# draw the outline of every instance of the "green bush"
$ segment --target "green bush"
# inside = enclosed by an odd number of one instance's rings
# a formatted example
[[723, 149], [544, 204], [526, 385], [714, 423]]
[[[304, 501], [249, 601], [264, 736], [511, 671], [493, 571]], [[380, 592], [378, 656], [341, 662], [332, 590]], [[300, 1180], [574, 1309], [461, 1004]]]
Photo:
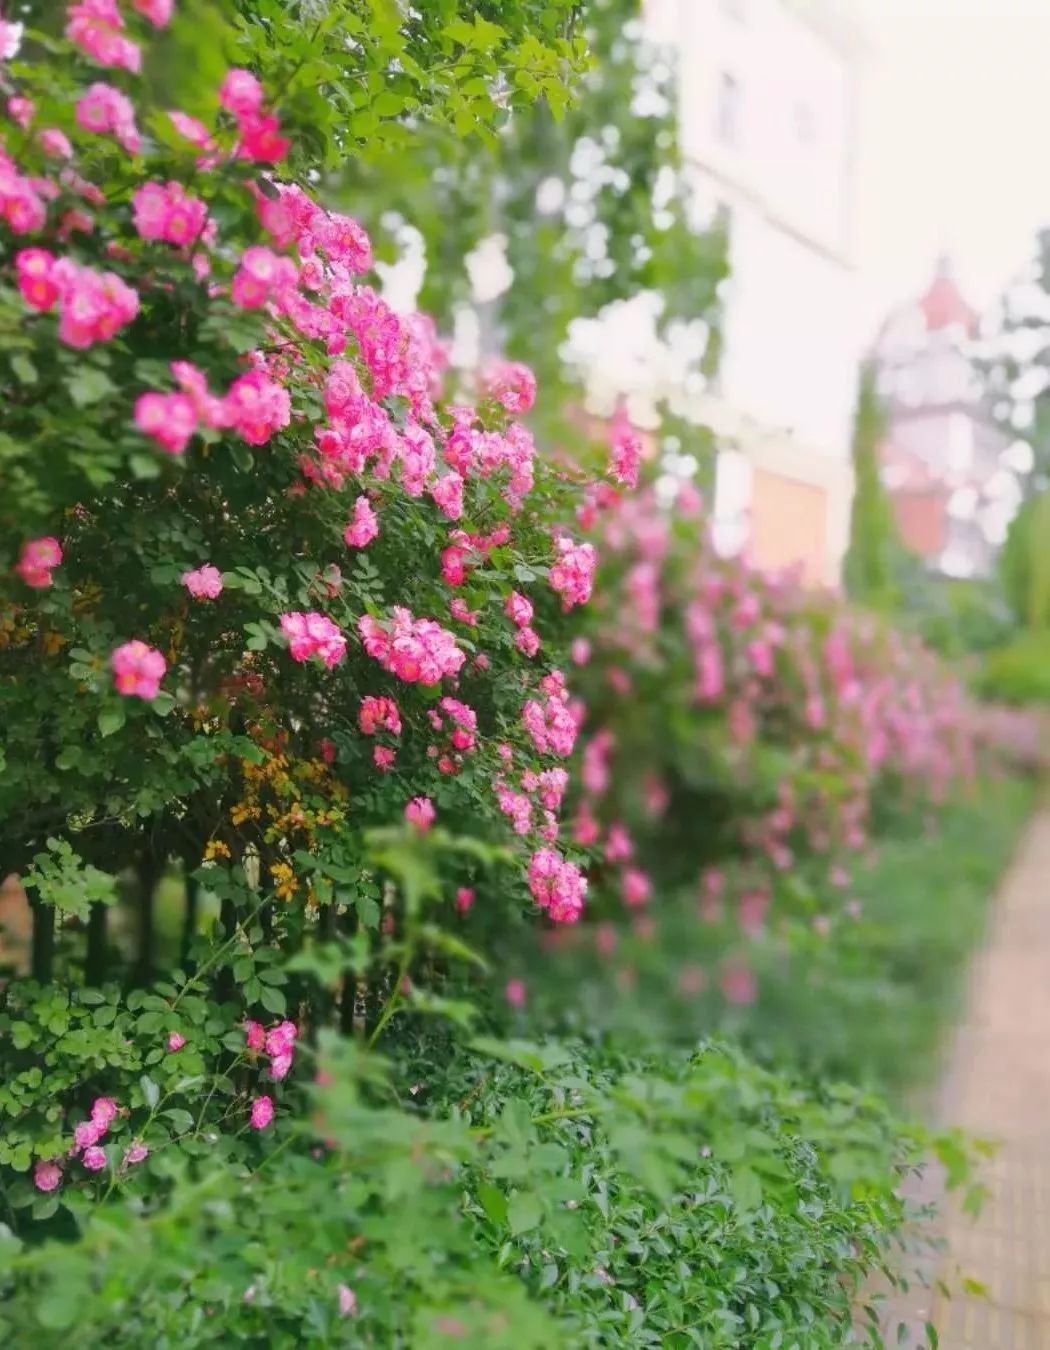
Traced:
[[176, 1156], [149, 1164], [168, 1181], [169, 1201], [85, 1209], [78, 1239], [21, 1246], [6, 1234], [0, 1332], [11, 1346], [61, 1347], [70, 1333], [125, 1347], [193, 1345], [487, 1347], [703, 1346], [708, 1350], [818, 1350], [843, 1344], [855, 1316], [871, 1321], [875, 1309], [858, 1306], [858, 1290], [875, 1271], [892, 1277], [891, 1249], [909, 1214], [898, 1184], [929, 1148], [938, 1151], [954, 1179], [966, 1177], [968, 1156], [950, 1134], [933, 1140], [894, 1121], [878, 1101], [846, 1086], [810, 1091], [755, 1066], [723, 1044], [631, 1060], [576, 1042], [489, 1041], [451, 1054], [429, 1033], [402, 1056], [396, 1076], [334, 1037], [322, 1044], [312, 1123], [282, 1121], [280, 1142], [270, 1157], [235, 1169], [202, 1159], [195, 1175]]
[[979, 692], [985, 697], [1013, 705], [1050, 704], [1050, 631], [1026, 633], [1007, 646], [999, 648], [987, 654], [977, 677]]

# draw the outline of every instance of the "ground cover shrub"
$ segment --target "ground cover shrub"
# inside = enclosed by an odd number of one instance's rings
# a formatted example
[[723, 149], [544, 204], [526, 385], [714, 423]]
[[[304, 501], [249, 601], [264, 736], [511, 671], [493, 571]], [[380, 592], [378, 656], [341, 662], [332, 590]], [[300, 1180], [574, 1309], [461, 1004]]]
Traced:
[[233, 1168], [208, 1155], [193, 1172], [185, 1157], [171, 1156], [161, 1171], [170, 1192], [163, 1207], [138, 1190], [139, 1204], [83, 1208], [79, 1239], [19, 1248], [7, 1235], [0, 1320], [14, 1344], [59, 1345], [71, 1326], [115, 1344], [419, 1345], [810, 1347], [842, 1345], [858, 1315], [873, 1322], [877, 1311], [856, 1308], [857, 1291], [872, 1272], [893, 1269], [893, 1252], [908, 1213], [897, 1186], [932, 1145], [963, 1176], [968, 1156], [952, 1136], [932, 1140], [893, 1121], [879, 1101], [844, 1086], [810, 1093], [713, 1042], [690, 1052], [627, 1059], [581, 1043], [493, 1040], [453, 1052], [435, 1076], [434, 1045], [425, 1036], [403, 1054], [393, 1074], [344, 1042], [322, 1041], [312, 1114], [282, 1120], [273, 1154]]
[[[811, 1072], [848, 1076], [890, 1094], [893, 1100], [924, 1104], [936, 1087], [942, 1052], [962, 1009], [970, 963], [986, 934], [998, 888], [1038, 797], [1033, 781], [1009, 776], [987, 783], [971, 798], [951, 801], [938, 814], [896, 825], [882, 836], [873, 861], [857, 873], [855, 892], [860, 907], [856, 925], [843, 925], [838, 940], [815, 958], [805, 1026], [785, 1024], [779, 1054], [793, 1038]], [[779, 1015], [774, 1007], [768, 1025], [775, 1026]]]

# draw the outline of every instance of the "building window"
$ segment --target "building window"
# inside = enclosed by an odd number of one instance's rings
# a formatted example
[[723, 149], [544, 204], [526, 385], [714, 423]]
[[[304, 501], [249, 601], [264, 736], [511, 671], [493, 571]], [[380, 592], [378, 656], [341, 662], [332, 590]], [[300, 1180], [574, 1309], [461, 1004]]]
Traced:
[[718, 89], [716, 113], [716, 133], [719, 140], [727, 146], [736, 146], [739, 141], [739, 130], [741, 95], [739, 80], [724, 71], [720, 77]]

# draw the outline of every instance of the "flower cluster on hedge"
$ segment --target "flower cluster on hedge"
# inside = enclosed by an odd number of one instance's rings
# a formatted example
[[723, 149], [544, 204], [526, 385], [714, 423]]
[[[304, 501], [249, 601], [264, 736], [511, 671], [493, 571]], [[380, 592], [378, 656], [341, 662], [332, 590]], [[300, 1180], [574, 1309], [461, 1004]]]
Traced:
[[[394, 797], [432, 799], [451, 820], [489, 795], [491, 817], [514, 801], [513, 830], [547, 855], [559, 836], [553, 808], [534, 814], [520, 787], [572, 750], [575, 723], [562, 675], [536, 659], [542, 636], [519, 617], [534, 606], [515, 586], [547, 583], [567, 609], [589, 598], [595, 552], [566, 533], [576, 489], [537, 464], [531, 436], [510, 414], [528, 411], [535, 389], [529, 372], [511, 365], [488, 371], [475, 407], [441, 402], [445, 352], [421, 316], [397, 316], [360, 277], [371, 265], [370, 240], [352, 218], [323, 209], [301, 188], [257, 168], [281, 159], [273, 114], [254, 75], [234, 69], [217, 92], [214, 127], [169, 109], [175, 143], [120, 137], [118, 129], [155, 116], [97, 80], [72, 104], [25, 79], [23, 144], [5, 165], [12, 186], [40, 207], [8, 224], [25, 242], [12, 259], [39, 382], [13, 410], [12, 431], [44, 449], [13, 464], [24, 513], [54, 521], [58, 534], [25, 540], [15, 572], [40, 598], [19, 595], [4, 640], [12, 670], [26, 669], [43, 638], [48, 658], [40, 684], [12, 709], [9, 790], [24, 840], [33, 842], [48, 799], [87, 806], [100, 764], [77, 780], [77, 737], [118, 733], [103, 756], [108, 784], [120, 784], [118, 815], [139, 811], [168, 766], [183, 774], [175, 795], [192, 800], [194, 781], [238, 780], [217, 730], [241, 722], [257, 747], [270, 721], [306, 755], [323, 742], [331, 774], [356, 778], [361, 754], [346, 709], [351, 700], [385, 699], [405, 714], [397, 746], [374, 747], [375, 809], [356, 813], [353, 830], [391, 817]], [[66, 36], [94, 61], [129, 69], [125, 19], [115, 2], [71, 16]], [[19, 773], [19, 746], [49, 723], [56, 702], [67, 711], [66, 741], [35, 785]], [[93, 430], [119, 449], [113, 465], [87, 459], [69, 429], [87, 404]], [[171, 715], [166, 728], [107, 698], [101, 677], [107, 665], [117, 693]], [[55, 128], [68, 137], [70, 153], [55, 167], [41, 138]], [[581, 896], [583, 884], [571, 860], [559, 856], [558, 869]], [[430, 691], [444, 683], [464, 696], [430, 707]], [[141, 761], [129, 783], [116, 762], [125, 748]], [[125, 164], [96, 141], [115, 130]], [[91, 495], [91, 484], [122, 481], [118, 493]], [[210, 606], [188, 611], [179, 584]], [[560, 918], [577, 918], [578, 906], [554, 906]], [[297, 677], [279, 654], [308, 667]], [[106, 174], [116, 174], [120, 189], [105, 193]], [[237, 453], [232, 438], [266, 454]], [[62, 349], [91, 350], [71, 364]], [[207, 553], [188, 532], [205, 529]], [[283, 559], [284, 576], [260, 564]], [[340, 677], [327, 684], [315, 662]]]
[[[700, 498], [686, 485], [667, 510], [649, 489], [628, 498], [612, 498], [601, 488], [583, 511], [600, 538], [603, 568], [586, 638], [577, 651], [574, 679], [588, 709], [581, 736], [581, 770], [574, 803], [573, 838], [591, 857], [592, 894], [605, 900], [603, 916], [644, 908], [667, 887], [693, 887], [699, 925], [726, 925], [737, 951], [726, 952], [724, 991], [731, 1000], [752, 998], [755, 984], [739, 975], [750, 938], [763, 933], [787, 907], [808, 915], [819, 934], [858, 916], [851, 879], [870, 854], [880, 815], [888, 801], [919, 814], [974, 784], [978, 769], [996, 771], [1033, 732], [1029, 718], [989, 712], [973, 702], [961, 681], [933, 653], [831, 595], [807, 590], [797, 572], [769, 573], [716, 553]], [[653, 918], [642, 913], [635, 927], [652, 928]], [[599, 944], [607, 939], [600, 925], [593, 934]]]

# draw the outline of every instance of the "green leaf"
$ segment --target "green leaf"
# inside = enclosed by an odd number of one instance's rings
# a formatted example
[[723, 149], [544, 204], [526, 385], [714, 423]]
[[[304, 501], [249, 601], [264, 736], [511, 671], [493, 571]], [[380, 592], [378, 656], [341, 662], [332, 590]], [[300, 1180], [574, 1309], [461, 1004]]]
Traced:
[[734, 1169], [732, 1177], [731, 1190], [738, 1209], [745, 1213], [755, 1210], [762, 1202], [762, 1184], [757, 1174], [751, 1167], [743, 1166]]
[[23, 353], [15, 353], [11, 359], [11, 369], [21, 384], [35, 384], [38, 379], [36, 368], [31, 359]]
[[962, 1205], [962, 1211], [968, 1215], [975, 1218], [980, 1215], [989, 1192], [985, 1186], [977, 1184], [967, 1188]]
[[360, 895], [355, 898], [355, 907], [362, 923], [367, 929], [374, 929], [378, 927], [380, 916], [380, 907], [374, 898], [364, 895]]
[[160, 1089], [156, 1082], [144, 1074], [140, 1079], [140, 1085], [145, 1102], [151, 1110], [155, 1109], [159, 1101], [160, 1095]]
[[161, 1114], [170, 1121], [176, 1133], [181, 1135], [188, 1132], [194, 1127], [194, 1119], [190, 1112], [182, 1108], [172, 1108], [165, 1111]]
[[138, 452], [130, 455], [128, 461], [130, 470], [136, 478], [141, 480], [154, 479], [161, 475], [161, 462], [153, 456]]
[[262, 1006], [275, 1015], [284, 1015], [287, 1005], [285, 996], [282, 990], [271, 986], [261, 986], [258, 999]]
[[155, 714], [162, 717], [166, 716], [176, 707], [176, 699], [169, 693], [162, 691], [152, 699], [150, 705]]
[[536, 1195], [531, 1192], [517, 1192], [511, 1199], [507, 1207], [507, 1218], [511, 1232], [516, 1236], [536, 1228], [540, 1223], [542, 1216], [542, 1206]]
[[488, 1182], [480, 1182], [477, 1188], [477, 1198], [479, 1203], [489, 1219], [493, 1222], [501, 1226], [507, 1223], [508, 1215], [508, 1201], [500, 1189]]
[[445, 26], [441, 34], [462, 45], [469, 45], [474, 37], [474, 28], [467, 20], [460, 18]]
[[97, 718], [98, 727], [103, 739], [120, 730], [124, 726], [126, 718], [125, 707], [121, 704], [116, 704], [99, 711]]
[[254, 456], [249, 446], [242, 442], [236, 440], [230, 448], [230, 457], [237, 468], [243, 472], [248, 473], [253, 470], [255, 461]]
[[67, 382], [67, 387], [74, 404], [79, 408], [87, 407], [102, 400], [116, 390], [113, 382], [101, 371], [88, 367], [81, 367]]
[[542, 1076], [546, 1067], [541, 1047], [526, 1041], [483, 1036], [475, 1039], [470, 1043], [470, 1048], [480, 1054], [527, 1069]]
[[62, 1278], [54, 1277], [38, 1302], [36, 1315], [40, 1325], [48, 1329], [63, 1330], [73, 1326], [81, 1315], [88, 1291], [80, 1278], [70, 1278], [68, 1272], [62, 1271]]
[[58, 1209], [60, 1198], [57, 1194], [41, 1194], [35, 1198], [32, 1208], [32, 1213], [34, 1220], [41, 1221], [50, 1218]]

